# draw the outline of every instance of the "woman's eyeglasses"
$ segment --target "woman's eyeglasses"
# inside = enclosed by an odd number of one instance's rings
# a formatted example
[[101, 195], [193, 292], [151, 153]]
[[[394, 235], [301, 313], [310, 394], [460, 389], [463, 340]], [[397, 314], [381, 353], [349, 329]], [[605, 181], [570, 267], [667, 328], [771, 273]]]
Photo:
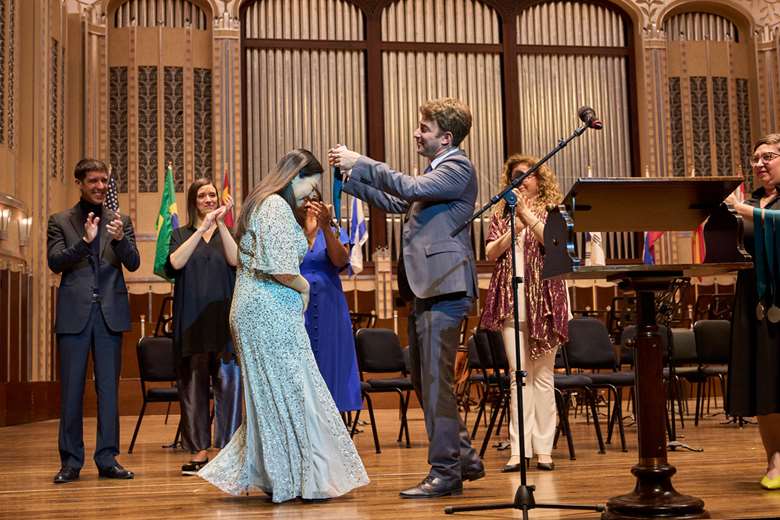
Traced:
[[775, 158], [780, 157], [780, 153], [770, 152], [766, 152], [759, 155], [753, 156], [750, 161], [752, 167], [758, 166], [762, 162], [765, 164], [767, 164], [775, 159]]

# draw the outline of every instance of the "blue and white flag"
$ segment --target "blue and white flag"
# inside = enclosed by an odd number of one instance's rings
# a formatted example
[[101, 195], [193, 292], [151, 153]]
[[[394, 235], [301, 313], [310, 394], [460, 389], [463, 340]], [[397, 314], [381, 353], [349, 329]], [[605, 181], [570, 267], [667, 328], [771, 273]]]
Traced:
[[362, 201], [357, 198], [353, 197], [350, 215], [350, 231], [349, 235], [351, 248], [349, 275], [356, 275], [363, 271], [363, 260], [362, 247], [368, 240], [368, 230], [363, 211], [363, 206]]

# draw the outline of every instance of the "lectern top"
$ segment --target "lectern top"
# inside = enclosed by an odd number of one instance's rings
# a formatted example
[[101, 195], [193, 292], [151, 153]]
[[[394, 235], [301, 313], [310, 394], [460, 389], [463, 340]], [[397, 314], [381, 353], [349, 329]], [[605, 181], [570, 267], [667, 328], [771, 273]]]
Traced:
[[694, 229], [706, 219], [744, 180], [740, 177], [731, 177], [645, 178], [579, 178], [570, 189], [563, 202], [574, 222], [574, 232], [592, 231], [632, 232], [645, 231], [689, 231]]

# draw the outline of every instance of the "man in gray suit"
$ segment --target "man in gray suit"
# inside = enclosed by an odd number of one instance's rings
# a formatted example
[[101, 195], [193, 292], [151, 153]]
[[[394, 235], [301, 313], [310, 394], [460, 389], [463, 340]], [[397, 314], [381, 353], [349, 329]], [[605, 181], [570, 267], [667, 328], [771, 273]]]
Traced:
[[130, 329], [130, 315], [128, 293], [123, 274], [123, 266], [132, 272], [139, 268], [140, 259], [130, 218], [114, 212], [104, 206], [108, 184], [108, 169], [103, 162], [84, 158], [76, 166], [74, 173], [81, 195], [80, 201], [73, 207], [50, 217], [48, 224], [47, 249], [48, 265], [53, 272], [62, 274], [57, 301], [55, 327], [59, 357], [61, 408], [59, 434], [60, 470], [54, 478], [54, 483], [61, 484], [77, 480], [84, 462], [83, 425], [83, 397], [88, 355], [92, 352], [98, 408], [98, 429], [94, 460], [102, 478], [131, 479], [134, 474], [118, 464], [115, 458], [119, 451], [118, 385], [121, 363], [122, 332]]
[[463, 480], [475, 480], [484, 477], [484, 466], [474, 450], [459, 413], [453, 389], [454, 361], [458, 344], [460, 323], [468, 314], [477, 295], [475, 260], [472, 253], [470, 226], [453, 238], [449, 234], [472, 215], [477, 194], [477, 181], [474, 167], [459, 146], [470, 130], [472, 117], [469, 108], [457, 99], [445, 98], [427, 102], [420, 107], [420, 123], [414, 134], [418, 153], [432, 161], [422, 176], [412, 177], [393, 170], [388, 166], [340, 146], [329, 151], [330, 163], [346, 173], [343, 190], [389, 213], [405, 213], [401, 257], [399, 261], [399, 289], [414, 296], [409, 321], [409, 334], [412, 381], [423, 406], [429, 442], [428, 462], [431, 466], [429, 475], [415, 487], [401, 492], [403, 498], [425, 498], [461, 494]]

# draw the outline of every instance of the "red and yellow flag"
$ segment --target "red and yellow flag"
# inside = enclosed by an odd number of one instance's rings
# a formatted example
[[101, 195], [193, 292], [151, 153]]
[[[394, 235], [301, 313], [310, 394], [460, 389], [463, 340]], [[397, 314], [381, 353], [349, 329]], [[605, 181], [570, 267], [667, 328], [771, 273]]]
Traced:
[[704, 223], [701, 223], [693, 233], [692, 240], [692, 262], [695, 264], [703, 263], [706, 255], [706, 251], [703, 233]]

